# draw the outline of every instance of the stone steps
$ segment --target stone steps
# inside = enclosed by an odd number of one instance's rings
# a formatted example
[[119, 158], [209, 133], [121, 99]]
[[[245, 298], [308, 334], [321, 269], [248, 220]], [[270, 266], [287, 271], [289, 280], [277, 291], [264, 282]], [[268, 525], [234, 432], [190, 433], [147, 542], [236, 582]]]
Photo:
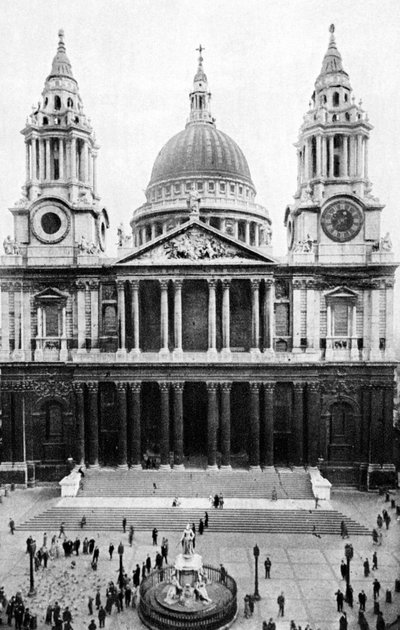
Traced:
[[293, 472], [289, 469], [277, 471], [192, 471], [132, 470], [104, 469], [96, 470], [90, 469], [86, 472], [83, 482], [83, 487], [78, 496], [83, 497], [95, 497], [99, 496], [116, 497], [175, 497], [202, 497], [207, 498], [211, 495], [222, 493], [224, 498], [269, 499], [275, 487], [279, 499], [314, 499], [309, 474], [303, 470]]
[[[136, 531], [151, 531], [154, 526], [163, 531], [182, 531], [187, 523], [195, 522], [197, 528], [200, 518], [204, 518], [204, 509], [164, 508], [105, 508], [100, 506], [86, 508], [70, 506], [55, 506], [27, 521], [17, 525], [17, 530], [55, 532], [64, 520], [67, 535], [72, 530], [79, 530], [81, 517], [85, 514], [87, 523], [81, 535], [98, 531], [122, 531], [122, 518], [127, 518], [127, 526], [133, 525]], [[213, 509], [208, 509], [209, 517], [209, 530], [215, 533], [236, 533], [311, 534], [314, 524], [319, 534], [340, 535], [340, 524], [342, 520], [346, 523], [350, 535], [371, 535], [371, 531], [335, 510], [279, 509], [266, 510], [260, 509]]]

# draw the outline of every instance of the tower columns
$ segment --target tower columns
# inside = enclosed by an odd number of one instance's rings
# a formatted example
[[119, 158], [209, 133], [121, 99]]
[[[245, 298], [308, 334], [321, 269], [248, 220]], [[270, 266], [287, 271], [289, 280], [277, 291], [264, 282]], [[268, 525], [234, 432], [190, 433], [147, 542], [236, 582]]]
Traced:
[[224, 279], [222, 285], [223, 285], [222, 308], [222, 343], [223, 351], [230, 352], [230, 279]]
[[138, 354], [140, 353], [140, 341], [139, 337], [140, 333], [139, 316], [139, 280], [131, 280], [132, 311], [133, 333], [133, 351]]
[[118, 468], [127, 468], [127, 382], [116, 382], [117, 395], [117, 399], [119, 419], [118, 444]]
[[260, 281], [257, 279], [253, 279], [251, 282], [252, 306], [252, 351], [259, 351], [260, 329], [259, 306], [259, 287]]
[[168, 352], [169, 348], [169, 344], [168, 317], [168, 285], [169, 281], [165, 279], [160, 281], [161, 293], [161, 352]]

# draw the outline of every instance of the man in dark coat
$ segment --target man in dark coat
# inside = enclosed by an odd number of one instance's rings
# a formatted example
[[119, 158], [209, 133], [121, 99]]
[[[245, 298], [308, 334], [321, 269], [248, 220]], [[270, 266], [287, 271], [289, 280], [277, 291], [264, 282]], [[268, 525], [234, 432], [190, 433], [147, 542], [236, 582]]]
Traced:
[[347, 571], [347, 567], [344, 561], [344, 560], [341, 561], [340, 570], [342, 578], [342, 579], [346, 579]]
[[111, 541], [109, 546], [109, 550], [110, 562], [112, 559], [114, 548], [114, 546], [112, 542]]
[[342, 612], [343, 610], [344, 595], [343, 594], [339, 588], [338, 591], [334, 594], [336, 595], [337, 609], [338, 612]]
[[126, 531], [127, 520], [126, 517], [123, 517], [122, 522], [122, 526], [124, 534]]
[[81, 542], [79, 538], [77, 537], [74, 542], [73, 545], [74, 550], [77, 556], [79, 555], [79, 550]]
[[377, 617], [376, 626], [376, 630], [385, 630], [386, 626], [386, 624], [383, 617], [382, 612], [379, 612]]
[[265, 572], [265, 579], [269, 579], [270, 577], [270, 572], [272, 564], [270, 559], [268, 556], [264, 562]]
[[151, 560], [149, 555], [148, 553], [146, 560], [146, 570], [148, 574], [150, 573], [151, 569]]
[[347, 616], [345, 612], [343, 612], [343, 613], [339, 620], [339, 630], [347, 630], [348, 625]]
[[380, 588], [381, 586], [379, 581], [375, 578], [373, 584], [373, 594], [374, 600], [378, 599], [379, 597]]
[[152, 540], [153, 546], [156, 546], [157, 544], [157, 540], [158, 532], [157, 528], [153, 528], [152, 533]]
[[363, 589], [359, 594], [358, 597], [360, 607], [360, 611], [364, 611], [365, 613], [365, 609], [367, 597]]

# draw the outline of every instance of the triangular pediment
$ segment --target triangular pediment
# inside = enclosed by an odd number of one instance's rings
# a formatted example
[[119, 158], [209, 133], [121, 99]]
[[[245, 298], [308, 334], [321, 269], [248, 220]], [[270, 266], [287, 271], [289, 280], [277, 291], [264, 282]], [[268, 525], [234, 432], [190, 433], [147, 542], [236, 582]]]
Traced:
[[277, 261], [253, 248], [193, 218], [188, 222], [179, 226], [173, 230], [156, 238], [137, 249], [133, 252], [116, 261], [116, 266], [139, 263], [179, 263], [232, 262], [248, 262], [255, 261], [275, 265]]
[[357, 293], [345, 286], [340, 286], [327, 292], [325, 295], [326, 299], [345, 298], [355, 300], [358, 298]]
[[67, 299], [68, 295], [53, 287], [48, 287], [39, 292], [40, 293], [35, 294], [34, 299], [37, 300], [41, 300], [45, 301], [46, 300], [50, 301], [63, 300]]

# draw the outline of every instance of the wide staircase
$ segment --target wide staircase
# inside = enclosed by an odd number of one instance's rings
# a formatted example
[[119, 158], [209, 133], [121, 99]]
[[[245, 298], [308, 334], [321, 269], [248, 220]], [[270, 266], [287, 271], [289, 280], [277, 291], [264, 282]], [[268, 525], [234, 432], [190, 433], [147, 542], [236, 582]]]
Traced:
[[[147, 508], [98, 506], [86, 508], [70, 506], [56, 506], [17, 526], [18, 530], [55, 532], [63, 521], [67, 535], [73, 530], [79, 530], [82, 516], [86, 516], [86, 525], [81, 535], [100, 531], [122, 531], [122, 518], [127, 518], [127, 526], [133, 525], [136, 531], [151, 531], [155, 526], [162, 532], [182, 531], [188, 523], [194, 522], [197, 527], [200, 518], [204, 518], [204, 509], [197, 508], [185, 509], [180, 507], [174, 508]], [[301, 534], [340, 535], [341, 521], [345, 521], [350, 535], [371, 535], [368, 529], [335, 510], [309, 509], [217, 509], [209, 508], [209, 531], [216, 533], [236, 533]]]
[[[55, 531], [63, 521], [67, 532], [79, 529], [82, 516], [86, 517], [85, 531], [121, 531], [123, 518], [138, 531], [150, 530], [155, 526], [164, 532], [181, 531], [188, 522], [198, 524], [200, 519], [204, 517], [204, 506], [208, 507], [210, 531], [224, 533], [236, 533], [330, 534], [339, 535], [341, 521], [345, 521], [350, 535], [369, 535], [369, 530], [334, 510], [314, 509], [314, 497], [309, 475], [306, 470], [277, 468], [264, 471], [203, 471], [195, 470], [169, 471], [154, 470], [142, 471], [110, 469], [88, 469], [83, 479], [76, 506], [73, 499], [55, 506], [21, 524], [17, 524], [17, 528], [29, 531]], [[222, 492], [226, 502], [224, 509], [214, 509], [206, 499]], [[172, 508], [172, 497], [181, 497], [183, 506]], [[231, 500], [248, 500], [233, 509], [229, 504]], [[195, 499], [190, 508], [185, 506], [185, 499]], [[272, 490], [276, 490], [278, 500], [271, 502]]]
[[277, 492], [278, 499], [314, 499], [309, 474], [303, 469], [277, 469], [265, 471], [255, 471], [235, 470], [227, 472], [221, 471], [197, 471], [189, 470], [177, 471], [145, 470], [141, 471], [129, 470], [107, 469], [87, 470], [78, 497], [146, 497], [150, 496], [165, 497], [178, 497], [207, 498], [211, 495], [222, 493], [225, 498], [250, 499], [271, 499], [273, 489]]

